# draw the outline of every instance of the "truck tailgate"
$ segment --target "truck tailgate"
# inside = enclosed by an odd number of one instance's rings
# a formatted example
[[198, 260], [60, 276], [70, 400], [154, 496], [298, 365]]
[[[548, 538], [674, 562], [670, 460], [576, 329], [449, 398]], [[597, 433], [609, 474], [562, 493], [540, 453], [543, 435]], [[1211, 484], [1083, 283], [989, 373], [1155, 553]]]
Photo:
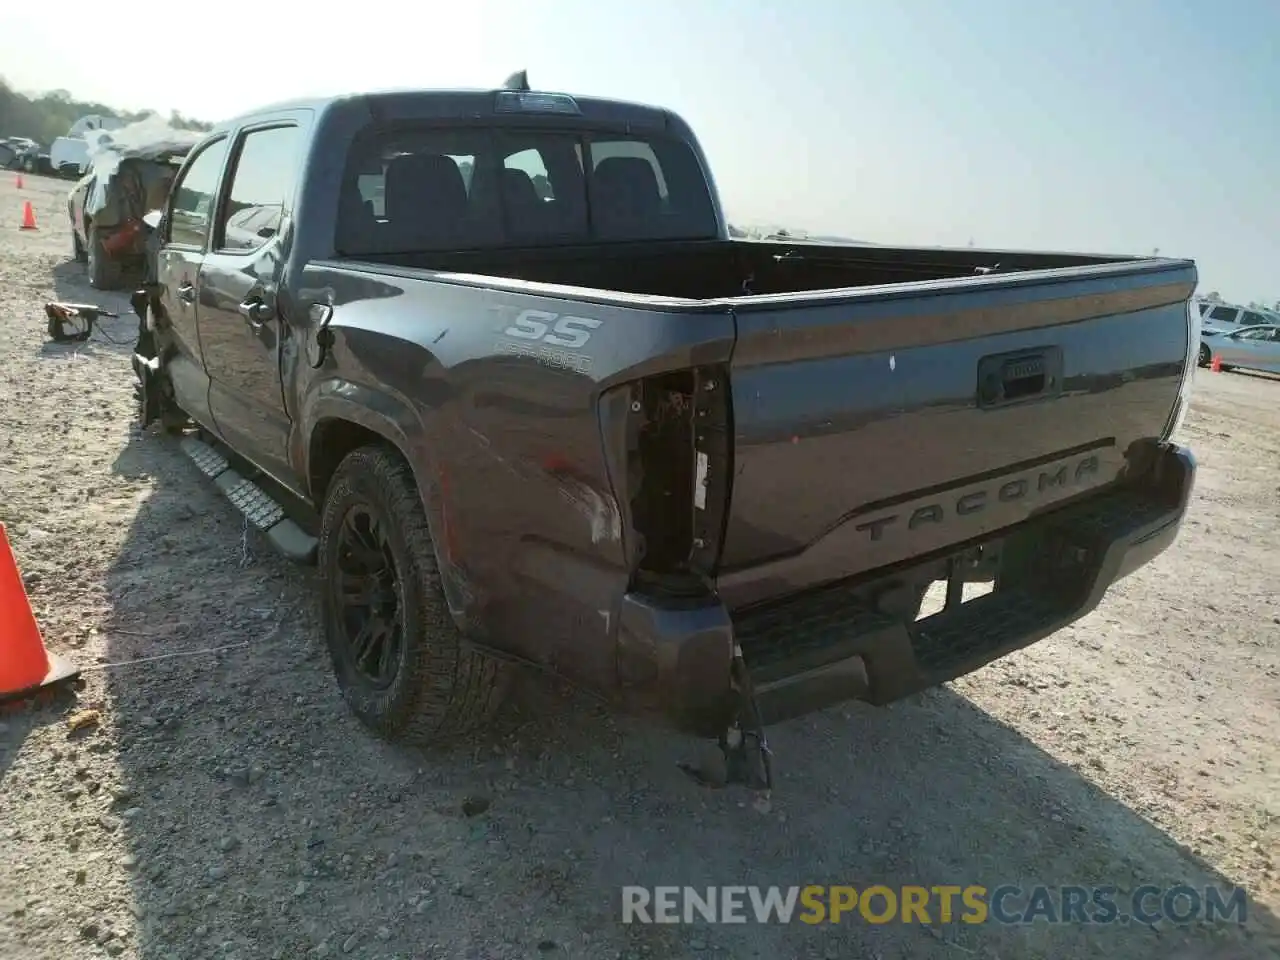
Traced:
[[738, 336], [731, 364], [734, 474], [721, 557], [720, 592], [731, 608], [900, 562], [1002, 530], [1047, 508], [1114, 483], [1164, 432], [1176, 405], [1188, 343], [1187, 301], [1197, 281], [1194, 263], [1161, 259], [804, 295], [746, 297], [733, 300]]

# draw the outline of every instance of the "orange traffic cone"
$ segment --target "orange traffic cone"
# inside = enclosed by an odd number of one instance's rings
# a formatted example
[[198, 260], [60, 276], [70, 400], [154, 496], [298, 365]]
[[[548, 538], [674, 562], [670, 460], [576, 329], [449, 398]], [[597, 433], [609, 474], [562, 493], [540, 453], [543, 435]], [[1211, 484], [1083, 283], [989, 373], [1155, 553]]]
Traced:
[[5, 531], [4, 525], [0, 523], [0, 703], [30, 698], [52, 686], [76, 680], [81, 672], [74, 665], [46, 650]]
[[1211, 372], [1217, 373], [1221, 372], [1222, 364], [1219, 356], [1215, 355], [1212, 358], [1210, 366]]
[[24, 180], [22, 174], [19, 172], [16, 177], [15, 185], [17, 189], [24, 189]]
[[35, 217], [31, 202], [29, 200], [24, 202], [23, 217], [20, 229], [25, 230], [33, 230], [37, 229]]

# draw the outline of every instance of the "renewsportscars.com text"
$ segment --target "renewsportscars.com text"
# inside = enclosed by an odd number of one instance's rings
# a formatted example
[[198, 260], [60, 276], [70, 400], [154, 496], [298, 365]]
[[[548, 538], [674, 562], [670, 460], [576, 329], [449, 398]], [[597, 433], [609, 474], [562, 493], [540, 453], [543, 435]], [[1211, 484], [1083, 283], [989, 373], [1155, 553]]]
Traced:
[[669, 886], [648, 887], [632, 886], [622, 888], [622, 922], [651, 924], [732, 923], [788, 924], [797, 921], [809, 924], [837, 924], [843, 922], [922, 924], [944, 923], [997, 924], [1065, 923], [1076, 924], [1227, 922], [1245, 924], [1248, 904], [1243, 887], [1193, 887], [1181, 884], [1165, 887], [1146, 884], [1126, 893], [1113, 886], [1036, 886], [1024, 889], [1010, 884], [991, 888], [979, 885], [829, 886], [814, 885], [783, 887], [729, 886], [700, 888]]

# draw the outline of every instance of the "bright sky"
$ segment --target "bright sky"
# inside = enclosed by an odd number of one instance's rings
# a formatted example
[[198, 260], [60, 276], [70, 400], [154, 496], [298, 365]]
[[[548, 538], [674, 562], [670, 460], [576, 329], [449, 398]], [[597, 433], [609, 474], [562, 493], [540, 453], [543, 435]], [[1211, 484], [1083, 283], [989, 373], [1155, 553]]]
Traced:
[[1060, 4], [1004, 0], [902, 0], [893, 4], [863, 0], [648, 0], [642, 2], [479, 0], [433, 4], [322, 4], [231, 0], [175, 7], [102, 9], [84, 0], [58, 0], [56, 16], [40, 4], [14, 3], [0, 18], [0, 73], [21, 90], [59, 89], [124, 108], [152, 107], [214, 120], [290, 96], [392, 87], [497, 87], [510, 72], [527, 67], [533, 87], [668, 105], [699, 133], [733, 222], [778, 224], [886, 243], [1151, 253], [1191, 257], [1199, 262], [1202, 291], [1219, 290], [1227, 300], [1280, 299], [1280, 6], [1264, 0], [1176, 3], [1169, 0], [1074, 0]]

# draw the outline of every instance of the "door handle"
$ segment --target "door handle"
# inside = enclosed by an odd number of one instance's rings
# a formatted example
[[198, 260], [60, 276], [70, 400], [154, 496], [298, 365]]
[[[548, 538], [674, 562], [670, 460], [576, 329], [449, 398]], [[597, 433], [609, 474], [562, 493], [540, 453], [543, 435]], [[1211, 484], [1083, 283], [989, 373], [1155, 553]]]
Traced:
[[196, 299], [194, 286], [188, 283], [180, 285], [177, 290], [177, 296], [180, 301], [187, 304], [194, 304]]
[[259, 327], [273, 318], [273, 310], [268, 304], [259, 299], [249, 299], [240, 303], [237, 308], [239, 313], [254, 327]]

